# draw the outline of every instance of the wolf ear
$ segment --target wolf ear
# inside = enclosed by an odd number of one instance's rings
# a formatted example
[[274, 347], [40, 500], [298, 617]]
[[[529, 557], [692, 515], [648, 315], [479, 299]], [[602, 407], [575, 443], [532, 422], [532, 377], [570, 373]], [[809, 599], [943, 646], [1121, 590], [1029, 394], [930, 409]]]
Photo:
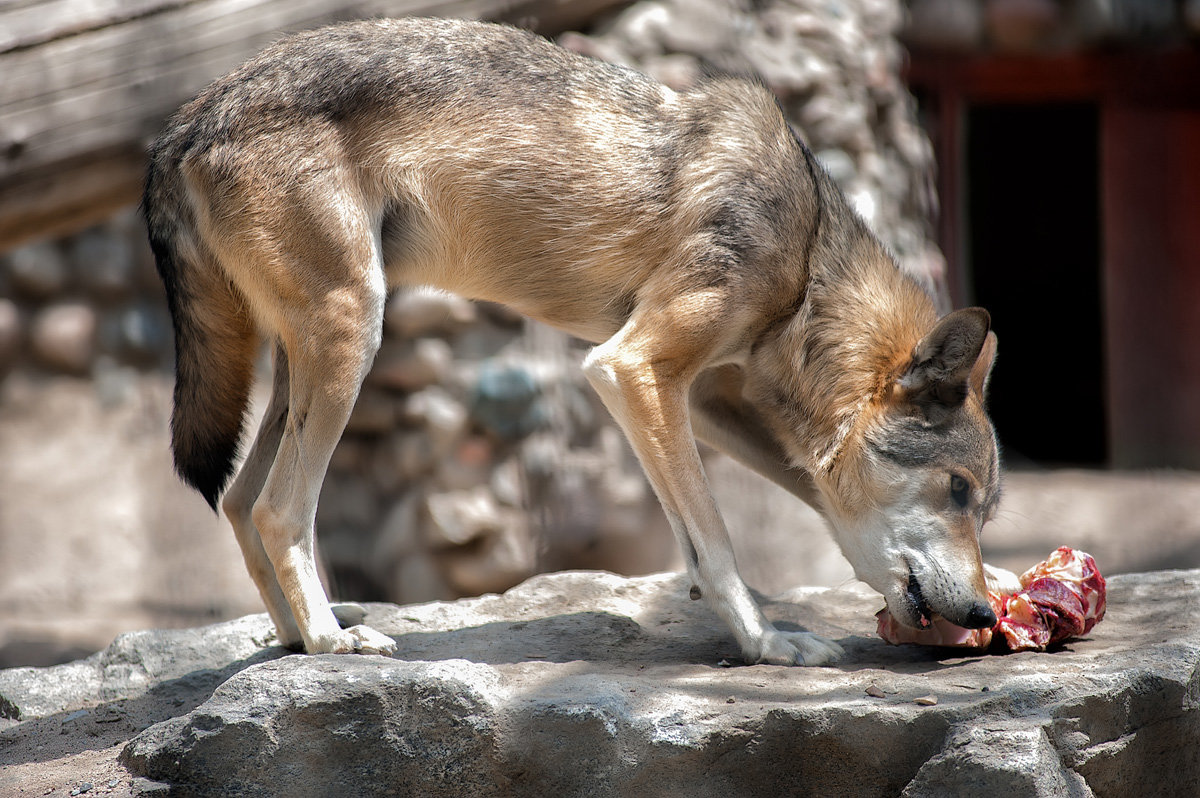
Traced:
[[997, 352], [997, 337], [995, 332], [989, 331], [986, 337], [984, 345], [971, 370], [969, 378], [970, 389], [982, 396], [986, 395], [987, 388]]
[[907, 400], [921, 407], [956, 408], [965, 398], [969, 389], [978, 387], [981, 393], [987, 379], [995, 351], [995, 336], [990, 334], [990, 315], [981, 308], [967, 308], [945, 315], [914, 348], [910, 363], [898, 384]]

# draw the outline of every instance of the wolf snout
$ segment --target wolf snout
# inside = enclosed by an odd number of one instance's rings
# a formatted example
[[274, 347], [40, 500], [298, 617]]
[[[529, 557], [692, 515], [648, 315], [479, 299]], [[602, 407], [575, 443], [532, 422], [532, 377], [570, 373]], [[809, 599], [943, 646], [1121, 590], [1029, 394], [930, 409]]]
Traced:
[[964, 619], [959, 625], [969, 629], [990, 628], [996, 624], [997, 620], [996, 614], [987, 603], [977, 601], [970, 608]]
[[972, 596], [973, 591], [969, 591], [957, 585], [939, 572], [927, 574], [925, 579], [921, 579], [910, 569], [906, 594], [906, 598], [916, 617], [916, 625], [920, 628], [925, 627], [933, 614], [939, 615], [954, 625], [970, 629], [989, 628], [996, 624], [998, 618], [985, 597]]

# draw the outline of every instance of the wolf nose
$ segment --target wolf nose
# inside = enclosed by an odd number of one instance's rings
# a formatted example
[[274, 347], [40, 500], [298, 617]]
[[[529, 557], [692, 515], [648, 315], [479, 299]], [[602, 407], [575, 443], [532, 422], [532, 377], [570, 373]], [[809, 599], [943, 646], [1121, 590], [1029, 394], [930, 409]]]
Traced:
[[967, 628], [975, 629], [978, 628], [989, 628], [995, 625], [997, 621], [996, 615], [987, 603], [977, 602], [971, 607], [962, 625]]

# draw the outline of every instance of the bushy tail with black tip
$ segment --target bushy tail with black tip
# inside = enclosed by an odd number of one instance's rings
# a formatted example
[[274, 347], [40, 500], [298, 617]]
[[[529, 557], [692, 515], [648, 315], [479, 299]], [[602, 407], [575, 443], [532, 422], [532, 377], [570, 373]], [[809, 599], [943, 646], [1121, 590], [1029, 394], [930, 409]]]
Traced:
[[163, 281], [174, 329], [176, 378], [171, 429], [175, 467], [182, 480], [200, 492], [215, 512], [221, 495], [235, 469], [254, 373], [254, 362], [259, 339], [244, 300], [201, 241], [176, 163], [159, 163], [152, 159], [142, 206], [159, 275]]

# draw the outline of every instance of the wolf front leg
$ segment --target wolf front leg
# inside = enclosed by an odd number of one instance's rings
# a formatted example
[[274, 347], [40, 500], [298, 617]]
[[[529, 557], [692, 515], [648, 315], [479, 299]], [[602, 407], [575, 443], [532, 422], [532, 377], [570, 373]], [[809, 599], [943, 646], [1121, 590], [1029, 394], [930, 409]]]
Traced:
[[730, 627], [747, 662], [789, 665], [823, 665], [834, 661], [843, 653], [836, 644], [811, 634], [779, 631], [766, 619], [738, 572], [729, 535], [704, 473], [689, 419], [689, 391], [692, 381], [705, 365], [722, 354], [722, 343], [711, 331], [723, 328], [707, 309], [706, 297], [680, 297], [664, 307], [639, 308], [616, 335], [591, 351], [584, 364], [585, 374], [627, 436], [664, 509], [682, 549], [691, 578], [711, 607]]

